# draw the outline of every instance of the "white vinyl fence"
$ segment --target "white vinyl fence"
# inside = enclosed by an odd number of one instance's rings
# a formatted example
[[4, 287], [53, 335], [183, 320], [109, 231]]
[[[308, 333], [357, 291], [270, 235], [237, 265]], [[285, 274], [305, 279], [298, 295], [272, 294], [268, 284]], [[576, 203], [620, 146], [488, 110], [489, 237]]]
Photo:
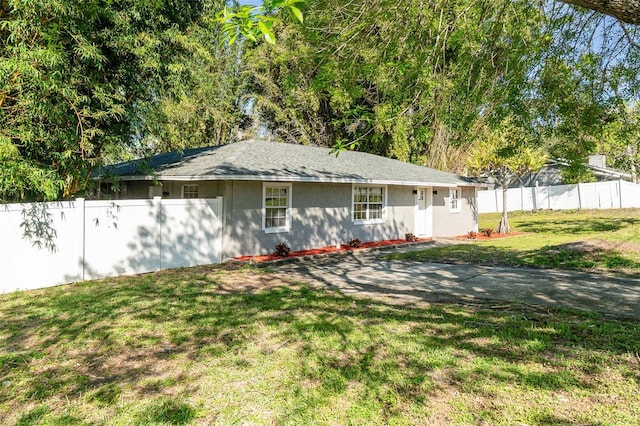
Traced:
[[80, 200], [62, 202], [0, 205], [0, 293], [24, 289], [36, 289], [60, 284], [105, 277], [141, 273], [177, 267], [216, 263], [221, 262], [222, 236], [221, 214], [223, 198], [162, 200], [158, 198], [142, 200], [90, 201]]
[[[507, 207], [508, 211], [548, 209], [560, 210], [565, 209], [608, 209], [640, 207], [640, 185], [620, 180], [613, 181], [567, 185], [514, 188], [508, 190], [507, 201]], [[502, 189], [478, 191], [478, 213], [502, 212]]]

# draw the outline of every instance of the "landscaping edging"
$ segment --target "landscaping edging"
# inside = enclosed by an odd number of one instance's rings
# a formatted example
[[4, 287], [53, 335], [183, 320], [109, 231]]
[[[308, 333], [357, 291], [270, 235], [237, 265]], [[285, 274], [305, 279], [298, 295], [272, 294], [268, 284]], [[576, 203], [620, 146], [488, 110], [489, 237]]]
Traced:
[[278, 259], [261, 261], [259, 262], [253, 263], [251, 258], [245, 262], [261, 268], [263, 268], [274, 265], [278, 265], [308, 261], [308, 260], [332, 256], [333, 257], [344, 257], [352, 255], [368, 254], [368, 253], [406, 247], [414, 247], [434, 244], [435, 240], [429, 240], [427, 241], [409, 242], [403, 243], [386, 245], [386, 246], [344, 250], [331, 252], [307, 255], [283, 257]]

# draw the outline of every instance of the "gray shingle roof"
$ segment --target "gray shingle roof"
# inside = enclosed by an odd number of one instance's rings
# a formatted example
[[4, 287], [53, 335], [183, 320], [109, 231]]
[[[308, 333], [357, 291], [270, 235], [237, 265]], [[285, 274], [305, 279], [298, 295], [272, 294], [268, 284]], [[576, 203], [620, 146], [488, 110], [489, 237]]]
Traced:
[[98, 171], [98, 176], [118, 175], [121, 180], [139, 180], [152, 178], [147, 170], [153, 170], [156, 180], [251, 180], [328, 182], [438, 186], [477, 186], [480, 185], [457, 175], [370, 154], [352, 151], [342, 152], [337, 156], [327, 148], [279, 143], [252, 139], [226, 145], [185, 150], [183, 153], [173, 152], [156, 155], [146, 161], [138, 160], [121, 163], [106, 167]]

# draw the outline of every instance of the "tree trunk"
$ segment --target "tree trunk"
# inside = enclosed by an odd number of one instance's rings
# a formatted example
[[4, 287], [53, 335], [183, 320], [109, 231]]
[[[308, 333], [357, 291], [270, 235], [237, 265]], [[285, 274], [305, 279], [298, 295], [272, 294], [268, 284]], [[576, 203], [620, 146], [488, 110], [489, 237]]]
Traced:
[[500, 222], [496, 230], [497, 233], [507, 234], [511, 232], [508, 219], [507, 200], [508, 188], [505, 184], [502, 189], [503, 189], [503, 206], [502, 217]]
[[608, 15], [612, 16], [625, 23], [632, 24], [640, 24], [640, 0], [561, 0], [562, 2], [580, 6], [589, 9]]
[[635, 158], [637, 154], [637, 151], [635, 146], [629, 145], [627, 148], [627, 154], [629, 158], [629, 165], [633, 183], [638, 183], [637, 169], [636, 168]]

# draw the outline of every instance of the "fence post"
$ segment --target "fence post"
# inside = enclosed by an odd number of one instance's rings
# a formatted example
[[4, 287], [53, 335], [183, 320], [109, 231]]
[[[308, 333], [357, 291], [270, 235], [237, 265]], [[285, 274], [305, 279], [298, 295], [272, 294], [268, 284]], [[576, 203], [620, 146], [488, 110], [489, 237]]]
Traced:
[[162, 205], [162, 197], [158, 196], [154, 196], [152, 201], [152, 205], [154, 210], [155, 216], [156, 242], [158, 257], [156, 270], [162, 270], [163, 264], [162, 260], [163, 258], [163, 251], [162, 236], [164, 220], [163, 216]]
[[582, 209], [582, 187], [580, 181], [578, 184], [578, 201], [579, 205], [578, 208], [581, 209]]
[[76, 204], [76, 208], [79, 209], [80, 223], [81, 228], [80, 233], [80, 257], [81, 255], [80, 267], [81, 271], [80, 272], [81, 280], [84, 281], [86, 280], [85, 276], [86, 266], [86, 202], [85, 198], [78, 198], [75, 200]]
[[618, 188], [619, 204], [619, 208], [622, 209], [623, 207], [623, 199], [622, 190], [623, 186], [622, 179], [619, 179], [617, 183]]
[[[224, 199], [221, 195], [215, 198], [216, 202], [217, 200], [215, 212], [218, 226], [217, 232], [217, 236], [215, 242], [215, 249], [218, 255], [217, 260], [218, 263], [222, 262], [223, 256], [223, 247], [224, 229], [223, 206]], [[476, 201], [477, 199], [477, 189], [476, 191]]]

